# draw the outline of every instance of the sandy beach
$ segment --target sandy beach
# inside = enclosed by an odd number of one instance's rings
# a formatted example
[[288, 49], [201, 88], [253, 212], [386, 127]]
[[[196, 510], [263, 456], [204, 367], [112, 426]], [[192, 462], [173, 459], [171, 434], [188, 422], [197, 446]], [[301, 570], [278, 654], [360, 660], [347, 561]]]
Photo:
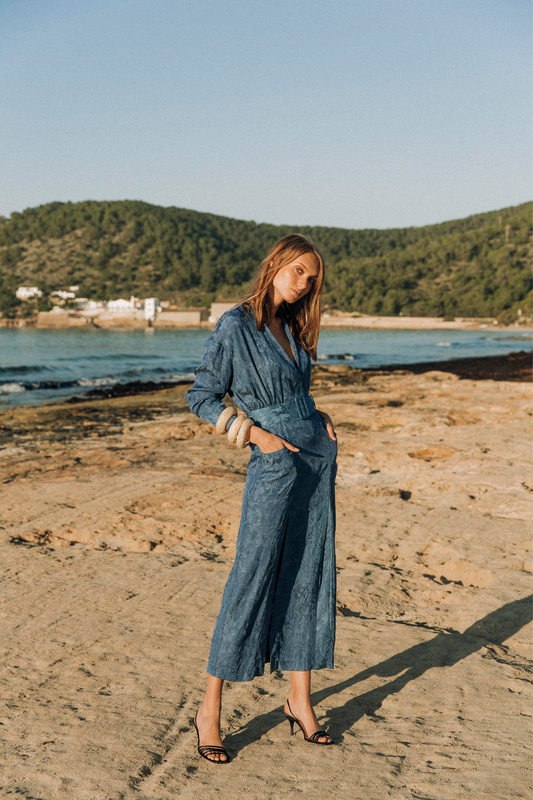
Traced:
[[244, 684], [226, 685], [222, 737], [234, 761], [221, 769], [198, 758], [191, 720], [201, 699], [210, 637], [233, 556], [248, 457], [191, 414], [184, 400], [186, 384], [153, 391], [0, 412], [1, 552], [2, 706], [0, 713], [0, 796], [44, 800], [143, 800], [323, 798], [329, 794], [346, 799], [509, 800], [530, 797], [531, 662], [531, 386], [527, 355], [517, 366], [455, 369], [452, 364], [390, 370], [356, 370], [344, 365], [314, 367], [312, 391], [317, 405], [335, 419], [339, 442], [337, 497], [338, 598], [336, 668], [314, 674], [313, 695], [319, 720], [339, 744], [321, 750], [290, 734], [281, 710], [288, 690], [288, 675], [277, 672]]

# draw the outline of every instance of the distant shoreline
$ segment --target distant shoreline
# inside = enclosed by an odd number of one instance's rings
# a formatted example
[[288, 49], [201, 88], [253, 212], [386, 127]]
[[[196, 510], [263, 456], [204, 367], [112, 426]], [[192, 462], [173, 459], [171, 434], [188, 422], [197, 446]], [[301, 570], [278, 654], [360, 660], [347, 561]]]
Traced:
[[[426, 317], [355, 315], [334, 312], [324, 314], [321, 320], [321, 329], [445, 330], [471, 330], [497, 327], [509, 329], [533, 330], [533, 323], [529, 320], [519, 323], [515, 322], [508, 324], [500, 323], [493, 318], [457, 318], [450, 320], [439, 317]], [[120, 315], [112, 316], [108, 314], [103, 318], [85, 316], [75, 312], [58, 314], [40, 313], [37, 318], [12, 320], [0, 319], [0, 328], [68, 329], [88, 329], [97, 330], [128, 329], [132, 330], [151, 328], [161, 330], [214, 329], [216, 322], [203, 321], [196, 324], [173, 322], [162, 320], [148, 321], [131, 316]]]
[[530, 322], [505, 324], [499, 322], [493, 318], [456, 318], [452, 320], [448, 320], [441, 317], [373, 316], [369, 315], [353, 316], [338, 313], [321, 319], [321, 328], [373, 329], [422, 330], [466, 330], [491, 328], [493, 327], [525, 329], [533, 329], [533, 324]]

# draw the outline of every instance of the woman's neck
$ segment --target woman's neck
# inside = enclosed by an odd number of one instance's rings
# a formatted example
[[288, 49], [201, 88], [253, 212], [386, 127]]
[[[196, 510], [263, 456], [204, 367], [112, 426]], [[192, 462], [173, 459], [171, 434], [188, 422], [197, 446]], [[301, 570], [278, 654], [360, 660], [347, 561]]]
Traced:
[[270, 297], [270, 317], [267, 324], [270, 325], [272, 321], [276, 318], [279, 309], [281, 305], [282, 300], [278, 300], [276, 296], [277, 293], [273, 292]]

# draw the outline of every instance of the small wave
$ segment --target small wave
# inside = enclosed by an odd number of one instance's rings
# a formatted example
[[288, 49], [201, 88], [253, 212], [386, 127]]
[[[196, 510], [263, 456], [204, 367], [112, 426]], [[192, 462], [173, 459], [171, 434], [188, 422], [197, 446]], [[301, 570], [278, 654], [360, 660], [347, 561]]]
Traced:
[[168, 374], [169, 367], [163, 367], [161, 366], [157, 367], [141, 365], [139, 366], [132, 366], [120, 373], [122, 376], [129, 377], [139, 375], [142, 373], [157, 374], [155, 373], [164, 374]]
[[37, 372], [50, 371], [50, 368], [43, 365], [22, 365], [14, 366], [16, 365], [8, 367], [0, 367], [0, 375], [5, 374], [9, 375], [10, 374], [20, 375]]
[[26, 391], [41, 390], [54, 390], [68, 388], [78, 385], [76, 381], [62, 381], [46, 380], [44, 381], [31, 381], [9, 382], [0, 385], [0, 393], [18, 393]]
[[195, 380], [195, 374], [196, 373], [192, 372], [190, 373], [178, 374], [174, 374], [170, 376], [169, 377], [170, 380], [193, 381]]
[[440, 342], [435, 344], [435, 346], [440, 347], [448, 347], [452, 346], [452, 343], [450, 342]]
[[115, 378], [107, 377], [109, 378], [96, 378], [92, 379], [84, 378], [78, 380], [74, 382], [74, 385], [85, 387], [104, 386], [113, 384], [117, 382]]
[[502, 341], [515, 340], [522, 341], [527, 340], [533, 341], [533, 337], [529, 334], [528, 335], [512, 336], [494, 337], [493, 340], [496, 341]]
[[[161, 360], [165, 358], [165, 356], [150, 353], [150, 354], [141, 353], [135, 354], [129, 353], [105, 353], [101, 354], [83, 354], [83, 361], [125, 361], [129, 360], [138, 361], [146, 361]], [[79, 363], [79, 356], [65, 356], [56, 358], [57, 361]]]
[[344, 353], [340, 354], [322, 354], [318, 356], [318, 360], [344, 360], [348, 361], [355, 360], [356, 356], [352, 354], [348, 353]]
[[27, 388], [21, 383], [13, 382], [11, 383], [5, 383], [0, 385], [0, 393], [3, 394], [17, 393], [24, 392]]

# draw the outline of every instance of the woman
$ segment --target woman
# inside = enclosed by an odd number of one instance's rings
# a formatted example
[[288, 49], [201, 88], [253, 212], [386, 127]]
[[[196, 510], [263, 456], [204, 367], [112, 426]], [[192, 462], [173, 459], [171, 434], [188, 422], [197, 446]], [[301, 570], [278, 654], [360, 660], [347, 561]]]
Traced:
[[[217, 764], [230, 762], [220, 738], [220, 716], [223, 681], [247, 681], [263, 673], [265, 663], [270, 662], [270, 670], [291, 670], [291, 688], [284, 710], [292, 728], [297, 722], [307, 741], [327, 746], [334, 742], [319, 726], [310, 700], [310, 669], [333, 668], [335, 625], [334, 481], [336, 472], [336, 438], [330, 416], [315, 409], [310, 394], [310, 356], [315, 360], [320, 320], [320, 296], [324, 283], [324, 262], [313, 241], [299, 234], [290, 234], [277, 241], [260, 267], [244, 303], [223, 314], [206, 345], [205, 356], [186, 399], [194, 413], [219, 428], [219, 432], [240, 428], [251, 447], [235, 561], [225, 588], [209, 656], [207, 692], [194, 720], [200, 755]], [[249, 419], [232, 415], [221, 401], [227, 392]]]

